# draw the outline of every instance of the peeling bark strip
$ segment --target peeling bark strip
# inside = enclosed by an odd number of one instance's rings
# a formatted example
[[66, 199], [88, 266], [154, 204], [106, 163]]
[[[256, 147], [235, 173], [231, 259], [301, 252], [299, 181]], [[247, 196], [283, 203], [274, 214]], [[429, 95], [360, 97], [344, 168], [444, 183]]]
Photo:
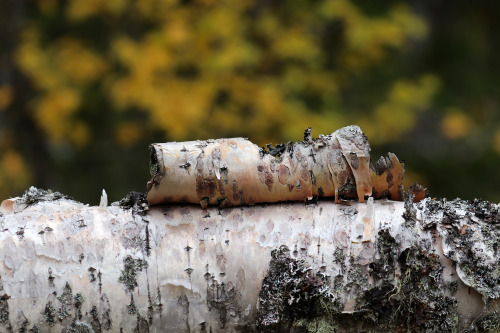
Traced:
[[[284, 201], [302, 201], [316, 197], [335, 197], [335, 203], [339, 202], [340, 198], [349, 199], [358, 198], [360, 202], [364, 202], [366, 196], [373, 195], [375, 199], [385, 198], [395, 200], [403, 200], [403, 166], [394, 154], [389, 153], [387, 157], [383, 157], [374, 165], [370, 165], [369, 144], [359, 126], [349, 126], [340, 129], [329, 135], [321, 135], [316, 140], [310, 137], [310, 128], [306, 131], [304, 141], [293, 143], [281, 144], [274, 147], [268, 144], [268, 150], [259, 147], [246, 139], [240, 138], [155, 144], [151, 145], [151, 167], [153, 178], [148, 184], [147, 200], [151, 205], [176, 202], [187, 203], [201, 203], [202, 207], [209, 205], [232, 206], [260, 203], [268, 203]], [[426, 195], [424, 190], [417, 199], [421, 199]]]
[[351, 206], [334, 205], [321, 201], [314, 205], [287, 203], [226, 208], [208, 207], [205, 213], [195, 205], [154, 206], [138, 215], [136, 204], [93, 207], [32, 188], [21, 198], [5, 200], [0, 207], [0, 332], [357, 332], [500, 332], [500, 206], [483, 201], [441, 200], [425, 199], [416, 205], [408, 195], [406, 202], [368, 199], [366, 204], [353, 202]]

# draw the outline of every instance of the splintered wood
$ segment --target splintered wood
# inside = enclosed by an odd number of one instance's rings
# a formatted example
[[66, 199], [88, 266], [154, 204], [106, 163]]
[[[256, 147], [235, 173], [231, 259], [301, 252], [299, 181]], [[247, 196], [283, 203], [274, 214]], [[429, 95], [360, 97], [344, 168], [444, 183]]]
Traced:
[[268, 145], [268, 149], [261, 148], [244, 138], [219, 139], [215, 140], [161, 143], [151, 144], [151, 169], [153, 178], [148, 182], [147, 199], [150, 205], [169, 203], [199, 203], [204, 207], [210, 205], [231, 206], [260, 203], [270, 203], [284, 201], [302, 201], [313, 198], [334, 197], [337, 204], [342, 199], [357, 199], [363, 203], [366, 196], [372, 196], [376, 199], [384, 198], [395, 200], [403, 200], [403, 188], [402, 184], [404, 168], [395, 155], [390, 153], [374, 164], [370, 163], [370, 147], [366, 137], [358, 126], [350, 126], [339, 129], [330, 135], [321, 135], [316, 139], [311, 138], [310, 129], [305, 131], [304, 141], [273, 146]]

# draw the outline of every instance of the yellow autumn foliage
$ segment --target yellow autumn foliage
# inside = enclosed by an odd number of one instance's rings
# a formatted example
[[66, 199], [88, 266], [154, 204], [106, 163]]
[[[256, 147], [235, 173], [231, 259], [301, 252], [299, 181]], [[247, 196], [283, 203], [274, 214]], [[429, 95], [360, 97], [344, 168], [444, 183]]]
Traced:
[[443, 133], [447, 138], [452, 139], [459, 139], [464, 137], [469, 134], [473, 127], [473, 120], [466, 114], [458, 108], [451, 107], [446, 110], [447, 112], [443, 118], [441, 122], [441, 129]]
[[[399, 1], [388, 3], [378, 13], [367, 13], [360, 4], [347, 0], [298, 1], [291, 3], [264, 3], [254, 0], [196, 0], [188, 2], [173, 0], [74, 0], [66, 2], [47, 0], [37, 2], [37, 18], [27, 22], [13, 58], [19, 68], [34, 86], [37, 95], [26, 104], [36, 124], [48, 139], [48, 145], [70, 147], [77, 151], [86, 147], [95, 140], [98, 114], [107, 119], [109, 138], [119, 147], [128, 149], [137, 145], [146, 145], [148, 139], [161, 133], [164, 140], [186, 140], [228, 136], [245, 136], [262, 145], [272, 141], [299, 140], [304, 129], [311, 125], [315, 133], [329, 133], [339, 127], [353, 123], [361, 126], [374, 145], [396, 141], [414, 128], [421, 111], [429, 108], [440, 87], [440, 78], [432, 73], [412, 76], [396, 75], [370, 88], [377, 90], [377, 97], [365, 94], [363, 81], [371, 76], [374, 69], [393, 66], [390, 60], [411, 49], [414, 43], [426, 39], [429, 25], [410, 6]], [[443, 129], [449, 137], [465, 135], [456, 115], [443, 119]], [[13, 93], [8, 86], [0, 86], [0, 110], [10, 105]]]
[[11, 103], [13, 99], [14, 95], [14, 91], [12, 87], [8, 85], [0, 85], [0, 112], [6, 109]]

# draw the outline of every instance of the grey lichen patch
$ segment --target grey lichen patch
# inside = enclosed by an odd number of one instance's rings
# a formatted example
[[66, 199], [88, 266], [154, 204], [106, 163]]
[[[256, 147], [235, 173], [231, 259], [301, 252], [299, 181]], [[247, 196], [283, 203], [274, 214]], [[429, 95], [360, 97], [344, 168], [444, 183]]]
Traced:
[[434, 224], [425, 224], [428, 219], [423, 219], [422, 225], [427, 228], [435, 227], [443, 239], [443, 248], [445, 256], [457, 263], [457, 273], [464, 283], [472, 287], [483, 295], [485, 301], [489, 298], [496, 299], [500, 298], [500, 211], [498, 205], [478, 200], [468, 201], [457, 199], [449, 202], [445, 200], [434, 201], [426, 198], [418, 206], [422, 215], [436, 221]]
[[55, 192], [51, 190], [47, 190], [39, 189], [33, 186], [31, 186], [23, 195], [16, 204], [22, 204], [31, 205], [43, 201], [55, 201], [61, 199], [72, 199], [64, 195], [59, 192]]
[[464, 333], [477, 333], [481, 332], [490, 333], [495, 333], [500, 332], [500, 313], [496, 311], [495, 312], [488, 314], [482, 316], [476, 319], [472, 327]]
[[124, 267], [118, 280], [118, 282], [122, 283], [126, 285], [128, 291], [133, 291], [136, 286], [138, 286], [137, 279], [137, 273], [148, 267], [147, 261], [140, 259], [136, 259], [132, 258], [129, 254], [124, 260]]
[[[375, 277], [377, 286], [366, 291], [358, 301], [358, 309], [366, 312], [365, 318], [368, 324], [373, 324], [374, 328], [381, 327], [394, 331], [402, 330], [412, 332], [448, 332], [457, 331], [458, 323], [457, 300], [446, 295], [447, 291], [445, 284], [441, 276], [443, 268], [437, 255], [423, 251], [415, 245], [400, 252], [396, 261], [391, 261], [390, 257], [394, 258], [394, 252], [385, 252], [380, 259], [374, 262], [375, 271], [381, 268], [383, 273], [387, 264], [396, 266], [394, 270], [392, 268], [386, 269], [387, 275], [380, 274]], [[395, 242], [392, 248], [401, 249], [401, 245]], [[390, 245], [387, 237], [385, 245]]]
[[47, 302], [44, 309], [42, 313], [43, 321], [45, 323], [51, 326], [55, 325], [56, 324], [57, 316], [57, 311], [52, 305], [52, 301], [47, 301]]
[[414, 194], [409, 191], [405, 194], [405, 201], [404, 205], [405, 209], [403, 213], [403, 217], [405, 220], [405, 224], [407, 227], [411, 227], [415, 225], [416, 220], [416, 216], [417, 210], [414, 203]]
[[333, 263], [338, 273], [331, 278], [323, 272], [328, 268], [316, 270], [307, 264], [306, 259], [291, 257], [288, 248], [284, 246], [272, 251], [269, 271], [263, 281], [259, 297], [258, 328], [264, 331], [289, 331], [292, 327], [295, 332], [344, 332], [349, 331], [372, 332], [456, 332], [459, 327], [457, 307], [458, 301], [452, 297], [452, 287], [449, 282], [442, 279], [443, 267], [438, 255], [424, 250], [428, 245], [418, 243], [406, 248], [391, 235], [388, 230], [380, 230], [378, 237], [376, 258], [368, 265], [360, 265], [360, 258], [350, 255], [346, 256], [341, 249], [337, 249], [333, 255]]
[[303, 259], [291, 258], [289, 248], [283, 245], [278, 249], [272, 250], [268, 273], [263, 281], [259, 297], [260, 306], [257, 316], [257, 325], [260, 330], [272, 332], [288, 329], [298, 323], [304, 326], [309, 322], [313, 322], [327, 313], [338, 311], [338, 305], [329, 286], [329, 277], [308, 267]]
[[66, 331], [66, 333], [95, 333], [91, 325], [85, 322], [79, 321], [73, 321], [72, 323]]
[[130, 221], [123, 226], [125, 232], [121, 240], [124, 248], [128, 249], [128, 248], [141, 250], [147, 255], [149, 254], [151, 249], [150, 244], [148, 223], [139, 217], [135, 217], [134, 221]]
[[85, 300], [84, 296], [80, 293], [77, 293], [74, 297], [74, 305], [77, 312], [76, 314], [76, 318], [79, 320], [83, 319], [82, 318], [82, 314], [81, 307]]
[[71, 288], [69, 284], [70, 283], [66, 283], [62, 294], [59, 296], [57, 298], [61, 304], [57, 311], [58, 313], [57, 315], [59, 320], [61, 321], [70, 316], [71, 316], [71, 312], [73, 305], [73, 297]]

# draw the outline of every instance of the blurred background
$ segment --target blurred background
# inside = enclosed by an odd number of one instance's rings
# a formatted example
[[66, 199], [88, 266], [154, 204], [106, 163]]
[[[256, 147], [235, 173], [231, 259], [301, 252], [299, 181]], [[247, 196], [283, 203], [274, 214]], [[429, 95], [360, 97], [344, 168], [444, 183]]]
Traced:
[[330, 133], [342, 126], [357, 124], [364, 130], [372, 146], [372, 160], [390, 151], [405, 161], [407, 184], [417, 181], [429, 188], [432, 197], [481, 198], [500, 203], [500, 19], [500, 1], [436, 0], [432, 1], [260, 0], [86, 0], [56, 1], [0, 0], [0, 199], [20, 195], [31, 185], [56, 190], [86, 203], [97, 204], [103, 187], [112, 201], [120, 200], [130, 190], [144, 191], [149, 177], [148, 143], [242, 136], [260, 145], [302, 139], [305, 127], [313, 126], [313, 136]]

